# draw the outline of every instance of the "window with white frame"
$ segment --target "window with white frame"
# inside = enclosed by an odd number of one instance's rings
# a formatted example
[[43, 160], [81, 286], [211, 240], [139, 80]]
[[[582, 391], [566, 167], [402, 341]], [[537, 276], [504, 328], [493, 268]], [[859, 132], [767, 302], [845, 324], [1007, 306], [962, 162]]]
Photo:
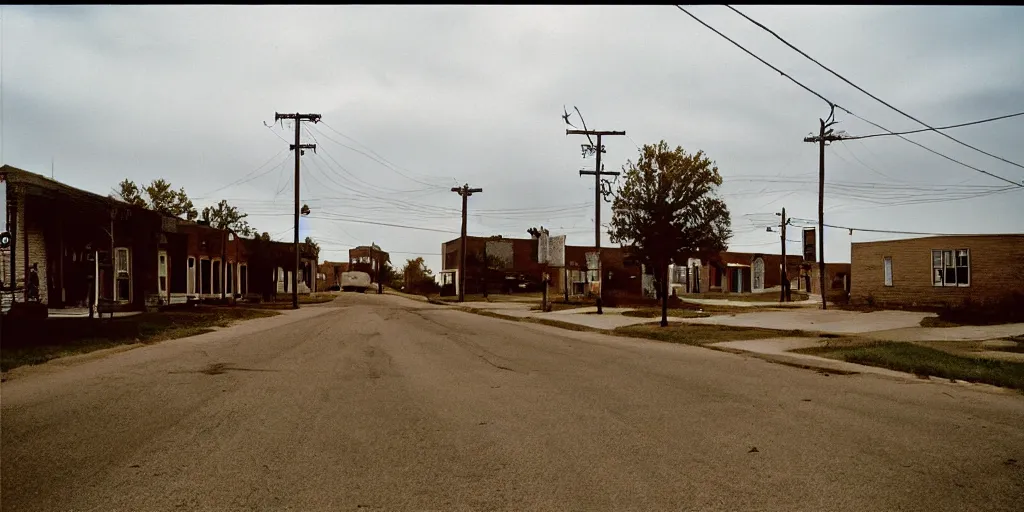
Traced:
[[168, 275], [167, 274], [168, 266], [167, 255], [165, 251], [160, 251], [158, 254], [158, 289], [161, 294], [166, 294], [168, 285], [167, 279]]
[[114, 260], [115, 288], [115, 300], [122, 302], [129, 302], [131, 298], [130, 262], [129, 253], [129, 249], [124, 247], [119, 247], [115, 249]]
[[884, 286], [893, 286], [893, 278], [892, 257], [884, 257], [883, 261], [884, 273]]
[[965, 287], [970, 286], [970, 256], [969, 249], [957, 249], [955, 250], [932, 250], [932, 278], [933, 286], [956, 286]]

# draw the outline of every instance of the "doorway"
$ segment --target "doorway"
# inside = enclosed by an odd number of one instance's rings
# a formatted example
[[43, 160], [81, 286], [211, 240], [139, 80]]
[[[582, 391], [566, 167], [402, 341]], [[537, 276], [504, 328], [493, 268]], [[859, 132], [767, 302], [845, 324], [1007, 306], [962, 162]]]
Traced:
[[763, 292], [765, 287], [764, 280], [765, 265], [762, 258], [759, 257], [754, 260], [752, 272], [753, 273], [752, 280], [752, 290], [754, 293]]

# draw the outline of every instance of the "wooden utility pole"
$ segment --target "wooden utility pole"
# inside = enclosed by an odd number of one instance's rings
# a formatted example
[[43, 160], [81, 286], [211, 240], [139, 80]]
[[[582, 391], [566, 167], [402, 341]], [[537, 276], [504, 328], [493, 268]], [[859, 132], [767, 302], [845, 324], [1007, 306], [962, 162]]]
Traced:
[[462, 210], [461, 233], [459, 267], [458, 298], [459, 302], [464, 302], [466, 278], [467, 222], [467, 215], [468, 197], [476, 193], [482, 192], [482, 188], [470, 188], [468, 184], [465, 184], [461, 187], [454, 187], [450, 190], [459, 194], [462, 199]]
[[788, 302], [790, 297], [790, 284], [788, 274], [787, 256], [786, 247], [786, 228], [789, 222], [785, 212], [785, 208], [783, 206], [781, 214], [781, 242], [782, 246], [781, 250], [782, 262], [781, 275], [782, 287], [780, 291], [780, 302]]
[[604, 172], [601, 165], [601, 156], [604, 151], [602, 136], [625, 136], [625, 131], [574, 130], [573, 130], [566, 130], [566, 135], [596, 135], [596, 147], [590, 146], [596, 154], [596, 165], [594, 171], [581, 170], [579, 175], [595, 175], [595, 247], [598, 261], [597, 268], [599, 281], [597, 299], [596, 297], [597, 314], [603, 314], [602, 299], [604, 279], [601, 266], [601, 225], [600, 221], [601, 211], [601, 176], [618, 176], [620, 172]]
[[297, 288], [300, 263], [299, 236], [300, 201], [300, 158], [306, 148], [316, 150], [316, 144], [301, 144], [300, 125], [303, 120], [317, 123], [321, 119], [321, 114], [285, 114], [275, 113], [275, 122], [284, 119], [292, 119], [295, 123], [295, 143], [290, 145], [290, 150], [295, 151], [294, 177], [294, 238], [295, 266], [292, 278], [292, 295], [293, 309], [299, 309]]
[[820, 118], [820, 129], [818, 137], [805, 137], [803, 142], [819, 143], [819, 190], [818, 213], [818, 227], [819, 247], [818, 254], [820, 286], [822, 309], [827, 309], [826, 300], [826, 284], [824, 250], [824, 188], [825, 166], [825, 151], [826, 143], [840, 140], [843, 138], [835, 133], [830, 127], [837, 123], [834, 118], [834, 105], [827, 120]]

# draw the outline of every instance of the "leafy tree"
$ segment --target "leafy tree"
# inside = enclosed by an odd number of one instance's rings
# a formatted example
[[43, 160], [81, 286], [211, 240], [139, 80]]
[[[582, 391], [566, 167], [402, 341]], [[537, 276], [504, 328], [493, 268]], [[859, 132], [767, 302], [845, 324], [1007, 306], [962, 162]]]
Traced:
[[315, 260], [319, 261], [320, 247], [311, 237], [307, 236], [304, 242], [304, 253], [311, 257]]
[[700, 151], [688, 154], [681, 146], [672, 150], [664, 140], [657, 144], [647, 145], [640, 149], [637, 163], [630, 161], [623, 167], [625, 179], [613, 201], [613, 215], [609, 232], [613, 242], [629, 244], [640, 261], [654, 270], [662, 300], [662, 326], [667, 326], [668, 268], [670, 263], [685, 264], [689, 257], [703, 258], [726, 249], [726, 244], [731, 235], [731, 221], [727, 205], [716, 193], [722, 182], [717, 166]]
[[198, 217], [198, 213], [182, 187], [176, 191], [172, 189], [170, 183], [162, 179], [155, 180], [141, 190], [133, 181], [126, 179], [119, 183], [118, 194], [121, 200], [133, 205], [145, 207], [169, 215], [194, 220]]
[[427, 266], [423, 257], [418, 257], [414, 259], [408, 259], [402, 270], [405, 284], [406, 290], [413, 293], [420, 293], [425, 294], [434, 293], [438, 288], [432, 272]]
[[118, 193], [121, 200], [129, 204], [142, 207], [148, 207], [147, 201], [141, 196], [141, 192], [135, 183], [127, 179], [119, 183], [119, 188]]
[[385, 285], [394, 288], [398, 288], [402, 286], [404, 281], [404, 276], [400, 271], [396, 269], [389, 263], [384, 263], [381, 272], [381, 282]]
[[202, 219], [210, 224], [210, 226], [220, 229], [230, 229], [239, 235], [245, 237], [252, 237], [256, 236], [256, 230], [250, 226], [246, 220], [247, 214], [240, 212], [237, 207], [231, 206], [226, 200], [222, 200], [214, 207], [205, 207], [202, 211]]

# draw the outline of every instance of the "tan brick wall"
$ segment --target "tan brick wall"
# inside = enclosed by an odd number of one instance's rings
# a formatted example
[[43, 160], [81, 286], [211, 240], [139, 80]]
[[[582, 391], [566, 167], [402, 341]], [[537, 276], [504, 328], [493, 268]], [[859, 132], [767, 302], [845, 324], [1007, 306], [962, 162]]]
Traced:
[[[48, 303], [48, 292], [46, 268], [46, 254], [45, 239], [37, 223], [30, 220], [26, 223], [24, 195], [18, 199], [15, 239], [15, 263], [16, 283], [18, 287], [27, 290], [27, 280], [25, 256], [25, 248], [27, 243], [28, 251], [28, 264], [30, 268], [32, 263], [38, 263], [39, 295], [41, 303]], [[14, 296], [17, 301], [24, 301], [26, 296], [23, 291]]]
[[[851, 301], [858, 303], [867, 302], [869, 298], [881, 305], [928, 306], [956, 305], [967, 299], [977, 302], [999, 298], [1013, 292], [1024, 293], [1024, 235], [992, 235], [988, 236], [960, 236], [919, 238], [906, 240], [859, 243], [852, 244]], [[932, 249], [937, 250], [970, 249], [970, 287], [941, 287], [932, 285]], [[892, 259], [892, 286], [885, 286], [883, 260], [886, 256]]]

